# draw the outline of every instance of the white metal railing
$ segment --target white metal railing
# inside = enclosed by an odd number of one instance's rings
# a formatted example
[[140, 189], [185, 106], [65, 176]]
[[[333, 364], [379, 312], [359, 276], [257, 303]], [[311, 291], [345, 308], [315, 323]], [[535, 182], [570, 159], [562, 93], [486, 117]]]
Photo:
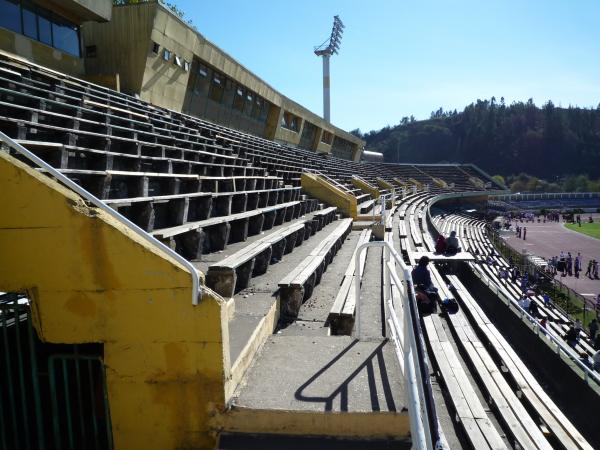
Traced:
[[[557, 337], [548, 329], [542, 329], [537, 319], [532, 316], [527, 312], [496, 283], [492, 281], [485, 275], [480, 267], [473, 263], [474, 272], [483, 283], [499, 298], [505, 302], [509, 307], [513, 306], [523, 322], [531, 324], [535, 333], [542, 339], [542, 335], [548, 339], [552, 344], [556, 346], [556, 352], [560, 355], [561, 351], [583, 371], [585, 381], [589, 383], [589, 379], [591, 379], [600, 386], [600, 375], [594, 370], [590, 368], [582, 362], [579, 355], [577, 354], [561, 339]], [[540, 336], [540, 330], [542, 333]]]
[[[411, 434], [413, 442], [413, 448], [421, 450], [431, 450], [439, 447], [439, 436], [437, 430], [437, 419], [434, 408], [430, 387], [425, 386], [429, 381], [429, 371], [424, 360], [424, 352], [419, 335], [415, 331], [418, 321], [414, 288], [412, 284], [410, 270], [401, 257], [387, 241], [374, 241], [362, 244], [356, 249], [355, 260], [356, 273], [355, 288], [356, 309], [355, 314], [355, 337], [360, 340], [362, 336], [362, 320], [361, 309], [362, 301], [360, 295], [362, 274], [361, 270], [360, 257], [363, 251], [370, 247], [380, 247], [384, 249], [384, 277], [397, 292], [402, 300], [402, 309], [403, 323], [401, 327], [397, 317], [398, 312], [394, 304], [393, 296], [388, 297], [385, 307], [387, 323], [391, 326], [391, 337], [394, 344], [400, 366], [404, 368], [405, 390], [410, 419]], [[402, 270], [406, 286], [402, 283], [395, 269], [391, 267], [392, 257]], [[436, 430], [434, 436], [431, 429]]]
[[191, 263], [125, 217], [93, 195], [27, 149], [0, 131], [0, 141], [44, 170], [50, 175], [77, 193], [87, 201], [108, 214], [129, 228], [149, 243], [177, 261], [189, 270], [192, 280], [192, 304], [197, 305], [202, 294], [199, 275], [197, 270]]

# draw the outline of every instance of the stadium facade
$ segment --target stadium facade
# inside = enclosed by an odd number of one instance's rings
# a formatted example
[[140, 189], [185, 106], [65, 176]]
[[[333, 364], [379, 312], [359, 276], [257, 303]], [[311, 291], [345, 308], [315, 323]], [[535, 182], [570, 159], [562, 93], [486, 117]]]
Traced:
[[111, 21], [104, 23], [88, 23], [82, 29], [82, 36], [85, 43], [85, 61], [87, 73], [99, 79], [112, 80], [113, 86], [119, 86], [123, 92], [134, 94], [153, 104], [199, 117], [269, 139], [348, 159], [358, 160], [364, 144], [360, 139], [328, 123], [318, 116], [274, 89], [158, 2], [146, 2], [115, 7]]

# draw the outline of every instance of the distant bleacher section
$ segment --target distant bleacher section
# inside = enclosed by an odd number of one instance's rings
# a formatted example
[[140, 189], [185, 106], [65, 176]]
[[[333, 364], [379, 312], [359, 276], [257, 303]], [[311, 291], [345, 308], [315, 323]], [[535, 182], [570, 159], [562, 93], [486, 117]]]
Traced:
[[596, 212], [600, 205], [600, 192], [575, 192], [571, 193], [539, 193], [519, 194], [501, 195], [490, 198], [490, 206], [496, 210], [503, 211], [519, 210], [536, 212], [542, 209], [568, 210], [571, 209], [582, 209], [587, 212]]

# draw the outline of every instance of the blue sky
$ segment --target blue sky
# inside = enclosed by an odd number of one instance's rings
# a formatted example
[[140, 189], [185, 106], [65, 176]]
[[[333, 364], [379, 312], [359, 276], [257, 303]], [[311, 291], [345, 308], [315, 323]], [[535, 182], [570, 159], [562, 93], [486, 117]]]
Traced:
[[431, 111], [439, 108], [460, 110], [478, 98], [504, 97], [507, 103], [532, 97], [538, 106], [550, 99], [557, 105], [596, 106], [600, 101], [600, 2], [592, 0], [563, 1], [553, 0], [422, 0], [417, 2], [405, 0], [306, 0], [294, 2], [279, 0], [168, 0], [179, 6], [194, 23], [201, 33], [279, 91], [318, 114], [322, 114], [322, 62], [311, 51], [329, 36], [333, 15], [339, 14], [346, 26], [339, 55], [332, 57], [331, 119], [334, 124], [346, 130], [360, 128], [363, 132], [398, 123], [403, 116], [413, 115], [418, 119], [428, 118]]

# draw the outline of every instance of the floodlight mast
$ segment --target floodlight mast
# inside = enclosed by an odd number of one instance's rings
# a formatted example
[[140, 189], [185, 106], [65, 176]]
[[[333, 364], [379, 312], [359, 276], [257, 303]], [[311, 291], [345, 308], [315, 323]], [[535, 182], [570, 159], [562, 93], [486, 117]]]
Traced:
[[319, 46], [314, 48], [314, 54], [323, 58], [323, 117], [326, 122], [330, 123], [330, 84], [329, 61], [330, 57], [334, 54], [337, 54], [340, 46], [342, 34], [345, 27], [338, 15], [335, 15], [332, 30], [329, 39]]

